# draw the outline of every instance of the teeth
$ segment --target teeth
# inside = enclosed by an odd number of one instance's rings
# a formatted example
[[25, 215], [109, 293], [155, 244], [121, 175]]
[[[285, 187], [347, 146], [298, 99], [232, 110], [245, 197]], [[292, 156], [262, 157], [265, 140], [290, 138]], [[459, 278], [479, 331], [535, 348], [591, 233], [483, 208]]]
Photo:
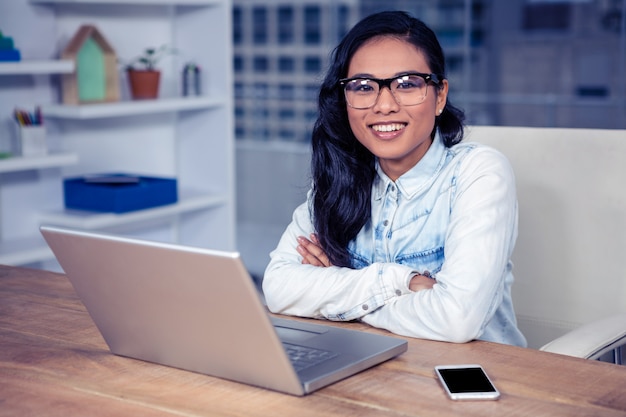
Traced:
[[403, 124], [386, 124], [382, 125], [374, 125], [372, 126], [373, 130], [380, 132], [388, 132], [400, 130], [404, 128], [406, 126]]

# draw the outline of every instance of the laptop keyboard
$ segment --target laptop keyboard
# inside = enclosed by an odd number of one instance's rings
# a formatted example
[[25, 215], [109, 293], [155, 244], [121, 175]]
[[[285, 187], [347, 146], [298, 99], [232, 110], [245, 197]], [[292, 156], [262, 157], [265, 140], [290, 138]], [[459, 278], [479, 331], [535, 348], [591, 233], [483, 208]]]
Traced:
[[297, 345], [293, 345], [288, 343], [283, 343], [286, 351], [296, 371], [297, 372], [318, 364], [334, 357], [338, 356], [338, 353], [325, 350]]

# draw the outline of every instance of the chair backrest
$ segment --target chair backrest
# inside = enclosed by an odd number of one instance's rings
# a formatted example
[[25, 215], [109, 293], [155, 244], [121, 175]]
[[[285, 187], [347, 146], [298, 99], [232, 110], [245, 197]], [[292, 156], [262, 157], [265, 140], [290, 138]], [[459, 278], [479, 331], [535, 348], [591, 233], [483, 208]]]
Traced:
[[537, 348], [579, 326], [615, 313], [626, 313], [626, 164], [626, 130], [614, 130], [502, 127], [474, 126], [469, 128], [466, 140], [488, 144], [504, 153], [512, 163], [516, 176], [520, 212], [519, 236], [513, 257], [516, 282], [512, 291], [520, 327], [529, 340], [529, 346]]

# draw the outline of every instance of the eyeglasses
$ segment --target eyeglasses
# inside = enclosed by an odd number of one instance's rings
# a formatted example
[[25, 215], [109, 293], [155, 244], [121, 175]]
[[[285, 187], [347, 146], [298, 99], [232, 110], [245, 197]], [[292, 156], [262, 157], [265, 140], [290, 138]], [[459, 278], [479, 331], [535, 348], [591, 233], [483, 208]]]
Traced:
[[429, 82], [438, 85], [443, 77], [435, 74], [415, 73], [402, 74], [388, 79], [367, 78], [359, 77], [342, 79], [338, 82], [343, 87], [346, 100], [349, 106], [356, 109], [367, 109], [373, 107], [376, 103], [383, 87], [387, 87], [390, 91], [398, 104], [406, 106], [412, 106], [420, 104], [426, 100]]

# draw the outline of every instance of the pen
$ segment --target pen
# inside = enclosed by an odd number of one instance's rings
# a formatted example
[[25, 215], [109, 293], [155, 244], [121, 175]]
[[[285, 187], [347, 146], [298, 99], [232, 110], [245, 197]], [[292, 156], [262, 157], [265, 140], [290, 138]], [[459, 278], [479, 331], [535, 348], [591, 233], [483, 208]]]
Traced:
[[14, 111], [14, 117], [17, 122], [20, 126], [24, 126], [43, 125], [43, 118], [41, 108], [40, 106], [37, 106], [34, 113], [31, 113], [27, 111], [18, 109], [16, 108]]
[[22, 126], [24, 125], [24, 121], [23, 121], [21, 113], [16, 109], [14, 111], [14, 117], [19, 125]]
[[41, 106], [36, 106], [35, 112], [35, 116], [36, 124], [39, 125], [43, 125], [43, 119], [42, 115]]

